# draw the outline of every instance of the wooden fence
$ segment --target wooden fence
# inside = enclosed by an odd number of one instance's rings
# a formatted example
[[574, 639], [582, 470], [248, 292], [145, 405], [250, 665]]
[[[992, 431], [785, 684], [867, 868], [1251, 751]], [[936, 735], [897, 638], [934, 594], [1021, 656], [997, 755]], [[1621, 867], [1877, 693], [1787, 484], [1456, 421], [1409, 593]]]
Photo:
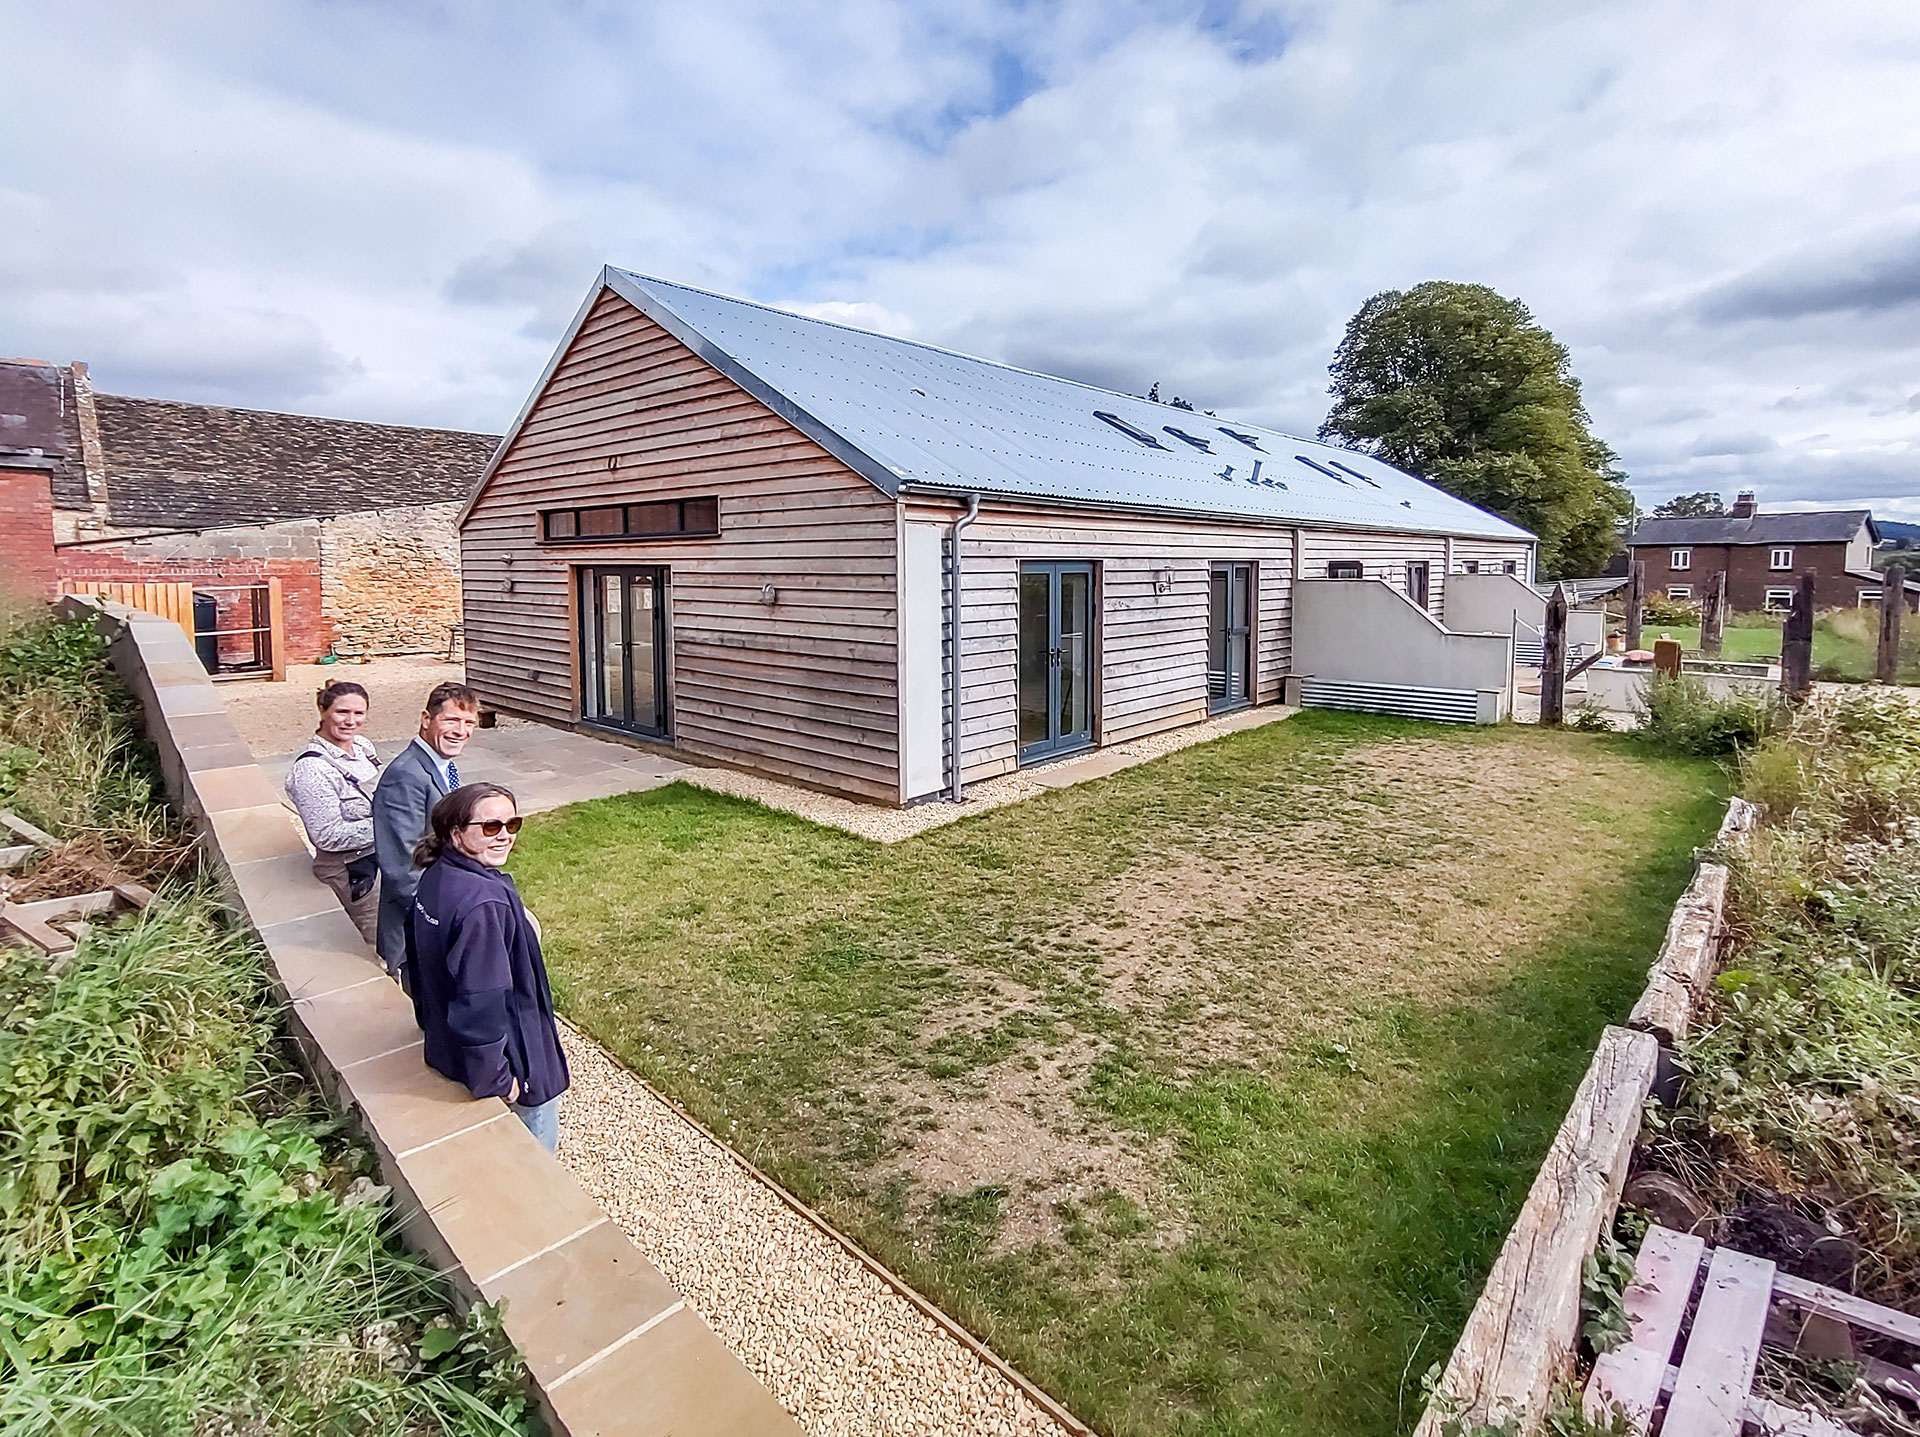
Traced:
[[[277, 681], [285, 679], [285, 628], [281, 579], [274, 577], [250, 584], [195, 584], [190, 581], [175, 582], [60, 580], [60, 596], [98, 597], [162, 617], [177, 623], [193, 642], [212, 636], [218, 678], [260, 677]], [[196, 590], [215, 599], [216, 616], [213, 628], [197, 629], [194, 605]]]

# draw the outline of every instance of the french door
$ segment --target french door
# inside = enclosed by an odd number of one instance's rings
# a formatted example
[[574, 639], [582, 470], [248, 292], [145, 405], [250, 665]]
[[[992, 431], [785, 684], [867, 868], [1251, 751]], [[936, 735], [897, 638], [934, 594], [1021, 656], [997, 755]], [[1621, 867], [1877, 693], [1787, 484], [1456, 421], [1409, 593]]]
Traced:
[[1210, 583], [1208, 683], [1208, 708], [1215, 713], [1243, 706], [1251, 701], [1252, 617], [1252, 565], [1248, 563], [1218, 563], [1211, 566]]
[[665, 631], [664, 626], [665, 570], [657, 568], [590, 568], [579, 570], [579, 640], [581, 648], [582, 718], [658, 737], [666, 735]]
[[1023, 762], [1050, 757], [1093, 744], [1093, 573], [1091, 564], [1059, 563], [1022, 563], [1019, 578], [1018, 697], [1019, 758]]

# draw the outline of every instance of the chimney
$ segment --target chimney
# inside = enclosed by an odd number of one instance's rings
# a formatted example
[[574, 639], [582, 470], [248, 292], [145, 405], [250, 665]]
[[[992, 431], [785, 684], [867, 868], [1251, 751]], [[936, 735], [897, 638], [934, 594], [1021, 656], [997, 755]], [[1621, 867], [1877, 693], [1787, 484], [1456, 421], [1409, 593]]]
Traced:
[[1754, 491], [1743, 491], [1738, 493], [1729, 512], [1729, 517], [1736, 519], [1748, 519], [1754, 517], [1758, 509]]

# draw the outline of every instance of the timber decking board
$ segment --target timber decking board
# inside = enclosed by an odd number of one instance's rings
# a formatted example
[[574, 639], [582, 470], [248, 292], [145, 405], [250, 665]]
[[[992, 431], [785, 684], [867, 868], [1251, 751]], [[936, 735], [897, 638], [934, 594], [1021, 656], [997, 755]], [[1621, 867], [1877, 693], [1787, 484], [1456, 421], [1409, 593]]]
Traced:
[[1775, 1271], [1773, 1262], [1721, 1247], [1713, 1253], [1663, 1428], [1664, 1437], [1740, 1437], [1769, 1307]]

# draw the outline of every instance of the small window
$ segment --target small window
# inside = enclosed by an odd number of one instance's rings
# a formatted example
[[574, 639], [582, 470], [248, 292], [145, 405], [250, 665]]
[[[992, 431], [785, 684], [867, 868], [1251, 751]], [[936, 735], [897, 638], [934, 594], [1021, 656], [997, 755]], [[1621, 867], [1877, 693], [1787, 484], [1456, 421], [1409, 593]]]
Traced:
[[1296, 460], [1319, 473], [1336, 481], [1348, 487], [1352, 487], [1351, 481], [1347, 479], [1332, 469], [1306, 456], [1296, 454]]
[[1857, 596], [1857, 603], [1859, 607], [1873, 606], [1877, 607], [1882, 600], [1882, 589], [1860, 589]]
[[703, 496], [689, 499], [672, 499], [625, 505], [542, 511], [541, 516], [542, 536], [547, 542], [645, 540], [678, 537], [709, 537], [719, 534], [718, 496]]
[[1220, 425], [1219, 432], [1259, 452], [1266, 452], [1261, 449], [1258, 437], [1228, 428]]
[[1096, 411], [1094, 416], [1144, 446], [1162, 450], [1167, 448], [1155, 436], [1136, 427], [1111, 412]]
[[1352, 560], [1334, 560], [1327, 563], [1327, 577], [1334, 579], [1359, 579], [1363, 577], [1362, 565], [1360, 561]]
[[1666, 592], [1669, 599], [1685, 601], [1692, 599], [1692, 591], [1690, 586], [1686, 585], [1669, 586]]
[[1768, 588], [1764, 594], [1764, 606], [1767, 611], [1774, 612], [1791, 610], [1795, 597], [1795, 590], [1788, 588]]
[[1773, 548], [1770, 552], [1770, 569], [1776, 571], [1789, 570], [1793, 569], [1793, 548]]
[[1477, 574], [1479, 571], [1479, 560], [1466, 560], [1463, 564], [1463, 572], [1466, 574]]
[[1517, 560], [1509, 559], [1503, 562], [1502, 573], [1510, 575], [1517, 575]]
[[1680, 571], [1691, 569], [1691, 551], [1687, 548], [1676, 548], [1670, 552], [1670, 569]]
[[1164, 432], [1199, 450], [1209, 453], [1213, 452], [1209, 441], [1170, 425], [1162, 427]]

